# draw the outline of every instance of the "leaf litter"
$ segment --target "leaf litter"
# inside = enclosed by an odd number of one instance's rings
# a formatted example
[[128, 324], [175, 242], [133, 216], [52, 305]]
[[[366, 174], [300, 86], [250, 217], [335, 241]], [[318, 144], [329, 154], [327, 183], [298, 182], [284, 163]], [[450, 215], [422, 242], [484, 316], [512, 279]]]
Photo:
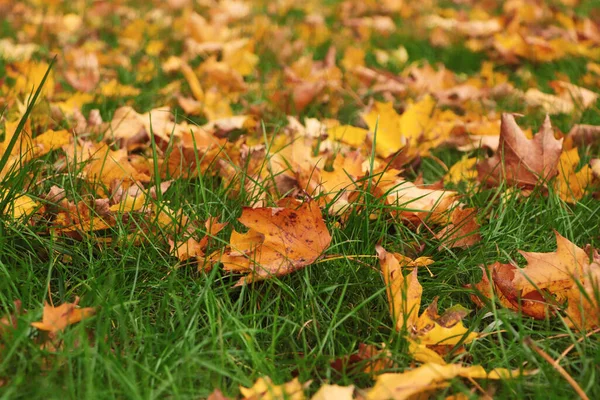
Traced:
[[[236, 286], [251, 285], [252, 290], [261, 290], [257, 281], [278, 278], [327, 259], [336, 239], [332, 232], [356, 212], [367, 218], [389, 218], [419, 233], [430, 230], [441, 251], [471, 248], [486, 239], [480, 229], [488, 221], [487, 212], [470, 206], [469, 194], [491, 186], [529, 196], [554, 194], [574, 207], [583, 199], [599, 195], [600, 161], [589, 152], [600, 140], [600, 126], [572, 123], [565, 134], [551, 125], [553, 116], [579, 115], [597, 106], [600, 77], [600, 30], [597, 19], [540, 3], [513, 0], [496, 8], [464, 2], [468, 11], [427, 2], [412, 3], [388, 1], [366, 4], [350, 0], [334, 5], [271, 3], [263, 11], [246, 1], [198, 2], [171, 0], [151, 10], [137, 10], [118, 2], [95, 2], [80, 16], [50, 1], [47, 15], [29, 2], [0, 4], [19, 36], [0, 39], [0, 57], [5, 77], [0, 77], [1, 134], [0, 203], [7, 221], [38, 228], [41, 234], [63, 239], [90, 240], [101, 248], [114, 243], [116, 229], [130, 241], [141, 244], [154, 236], [178, 266], [195, 265], [202, 274], [216, 267], [237, 277]], [[437, 298], [425, 306], [418, 271], [435, 263], [435, 257], [410, 257], [375, 246], [394, 327], [408, 343], [408, 355], [418, 363], [400, 374], [387, 349], [361, 343], [359, 359], [372, 360], [364, 370], [376, 381], [371, 388], [322, 384], [312, 398], [402, 399], [428, 395], [448, 386], [451, 379], [507, 379], [536, 372], [526, 368], [513, 371], [447, 362], [481, 337], [462, 323], [469, 310], [457, 304], [438, 314]], [[583, 332], [599, 328], [600, 256], [590, 245], [582, 249], [556, 231], [557, 251], [546, 253], [520, 251], [527, 265], [484, 261], [482, 280], [471, 285], [473, 305], [486, 308], [492, 303], [534, 319], [561, 318], [574, 330]], [[238, 220], [248, 231], [233, 230], [226, 240], [227, 225], [216, 214], [199, 221], [186, 212], [185, 203], [173, 206], [163, 198], [173, 181], [191, 181], [199, 177], [216, 177], [232, 198], [250, 194]], [[438, 48], [460, 45], [487, 58], [470, 74], [457, 73], [441, 63], [418, 60], [402, 45], [389, 48], [377, 44], [398, 32], [407, 33]], [[79, 297], [72, 303], [44, 304], [41, 321], [31, 323], [56, 350], [62, 331], [95, 313], [95, 307], [78, 307]], [[249, 388], [240, 387], [241, 397], [255, 399], [304, 398], [309, 382], [292, 381], [278, 386], [265, 376]], [[585, 59], [585, 73], [578, 81], [558, 72], [547, 84], [553, 93], [543, 89], [527, 67], [572, 58]], [[461, 160], [445, 167], [443, 180], [425, 183], [415, 172], [441, 148], [465, 153]], [[15, 300], [15, 312], [0, 318], [0, 345], [18, 325], [22, 302]], [[517, 102], [519, 114], [546, 115], [538, 133], [532, 134], [531, 122], [502, 108], [506, 102]], [[59, 55], [35, 105], [30, 104], [32, 92], [50, 67], [48, 50]], [[86, 184], [82, 190], [43, 183], [61, 175], [70, 175]], [[146, 89], [160, 75], [166, 82], [152, 94], [152, 107], [139, 105]], [[123, 29], [110, 29], [103, 20], [112, 14], [123, 21]], [[382, 204], [375, 213], [364, 206], [365, 196], [371, 196]], [[297, 10], [303, 17], [289, 25], [277, 20]], [[122, 105], [109, 114], [100, 105], [116, 100]], [[351, 102], [356, 118], [342, 118], [342, 109]], [[278, 134], [270, 127], [276, 119], [287, 121]], [[110, 45], [97, 34], [109, 32], [116, 42]], [[36, 174], [26, 172], [35, 163], [44, 167]], [[32, 112], [21, 130], [17, 128], [29, 108]], [[16, 175], [23, 181], [17, 188], [9, 183]], [[272, 67], [265, 69], [260, 64], [270, 55]], [[226, 398], [218, 389], [209, 398]], [[313, 52], [318, 46], [325, 50], [320, 57]], [[10, 381], [0, 376], [0, 387]], [[334, 30], [325, 21], [336, 20]]]

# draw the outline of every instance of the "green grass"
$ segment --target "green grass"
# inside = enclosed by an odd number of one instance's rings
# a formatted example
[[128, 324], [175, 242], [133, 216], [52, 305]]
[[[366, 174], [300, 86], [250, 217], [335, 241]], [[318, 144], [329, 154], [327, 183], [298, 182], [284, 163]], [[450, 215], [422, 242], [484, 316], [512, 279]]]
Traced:
[[[288, 276], [234, 288], [237, 278], [215, 268], [209, 272], [198, 272], [195, 263], [182, 263], [169, 254], [165, 231], [151, 231], [154, 221], [141, 218], [135, 221], [147, 239], [138, 244], [128, 239], [124, 223], [98, 235], [113, 239], [111, 243], [102, 243], [94, 237], [75, 240], [47, 233], [43, 221], [34, 226], [23, 221], [14, 221], [3, 211], [0, 223], [0, 316], [14, 311], [13, 300], [20, 299], [26, 312], [18, 317], [18, 329], [0, 339], [0, 383], [0, 398], [121, 398], [142, 399], [165, 398], [205, 398], [217, 387], [229, 395], [237, 396], [239, 385], [249, 386], [259, 377], [267, 375], [280, 384], [298, 376], [302, 382], [312, 379], [311, 394], [324, 382], [368, 388], [373, 380], [364, 373], [336, 370], [331, 363], [357, 351], [359, 343], [387, 346], [400, 372], [413, 365], [403, 335], [395, 331], [375, 251], [376, 245], [405, 254], [432, 256], [431, 277], [424, 268], [418, 271], [423, 288], [422, 311], [438, 295], [440, 311], [459, 304], [472, 309], [464, 323], [470, 330], [488, 334], [466, 346], [466, 353], [452, 352], [447, 361], [481, 364], [486, 368], [539, 369], [539, 374], [502, 381], [479, 381], [482, 388], [495, 398], [574, 398], [573, 389], [554, 368], [523, 343], [528, 336], [555, 359], [569, 346], [575, 346], [561, 364], [591, 398], [600, 398], [600, 345], [597, 336], [586, 337], [569, 329], [559, 317], [538, 321], [492, 305], [477, 311], [465, 286], [480, 280], [481, 265], [514, 260], [524, 265], [518, 251], [555, 251], [553, 228], [582, 248], [587, 244], [600, 248], [600, 203], [589, 195], [575, 205], [564, 204], [552, 190], [546, 197], [535, 191], [530, 197], [506, 194], [506, 187], [480, 188], [469, 191], [460, 188], [465, 205], [479, 208], [482, 240], [468, 249], [439, 249], [441, 243], [425, 228], [417, 230], [390, 217], [392, 208], [365, 192], [360, 199], [363, 209], [352, 211], [344, 223], [324, 212], [333, 240], [327, 255], [342, 255], [333, 261], [321, 261]], [[172, 207], [199, 221], [217, 215], [230, 226], [218, 235], [214, 249], [228, 242], [231, 229], [244, 229], [236, 219], [257, 193], [230, 196], [230, 188], [218, 178], [205, 176], [175, 181], [163, 198]], [[404, 44], [411, 59], [443, 63], [454, 72], [476, 74], [486, 56], [459, 46], [439, 50], [422, 40], [400, 35], [374, 43], [378, 47], [394, 48]], [[29, 324], [40, 319], [44, 301], [51, 298], [56, 305], [74, 300], [79, 295], [81, 307], [97, 307], [95, 316], [71, 327], [59, 336], [63, 345], [55, 350], [40, 348], [40, 333]], [[83, 110], [98, 108], [107, 121], [121, 104], [133, 104], [142, 113], [157, 105], [158, 90], [169, 81], [162, 74], [134, 99], [98, 99]], [[53, 176], [34, 190], [39, 197], [53, 184], [65, 188], [71, 200], [82, 200], [88, 187], [71, 173]], [[555, 72], [571, 74], [574, 80], [581, 75], [580, 59], [572, 64], [565, 62], [530, 67], [546, 85]], [[25, 174], [52, 164], [52, 156], [41, 161], [29, 163], [19, 173], [3, 178], [0, 188], [11, 188], [10, 197], [21, 191]], [[315, 108], [306, 113], [320, 117], [336, 117], [344, 123], [355, 123], [359, 107], [349, 99], [336, 116]], [[598, 123], [600, 116], [597, 106], [578, 116], [561, 116], [559, 124], [564, 131], [574, 122]], [[437, 393], [441, 398], [460, 391], [474, 399], [483, 393], [470, 392], [471, 383], [456, 379]], [[445, 173], [433, 158], [425, 158], [420, 166], [426, 182], [435, 182]], [[462, 156], [452, 149], [437, 149], [433, 154], [450, 166]], [[285, 120], [280, 114], [265, 122], [269, 134], [283, 129]], [[258, 65], [264, 73], [277, 68], [272, 54]], [[121, 70], [118, 76], [122, 83], [135, 83], [135, 71]], [[116, 48], [119, 36], [108, 30], [100, 38]], [[537, 114], [524, 119], [524, 124], [537, 128], [543, 120]], [[303, 19], [299, 10], [286, 17], [285, 22]], [[7, 22], [1, 22], [0, 33], [8, 35], [11, 30]], [[1, 211], [11, 199], [5, 196], [0, 203]], [[266, 99], [250, 98], [256, 105]]]

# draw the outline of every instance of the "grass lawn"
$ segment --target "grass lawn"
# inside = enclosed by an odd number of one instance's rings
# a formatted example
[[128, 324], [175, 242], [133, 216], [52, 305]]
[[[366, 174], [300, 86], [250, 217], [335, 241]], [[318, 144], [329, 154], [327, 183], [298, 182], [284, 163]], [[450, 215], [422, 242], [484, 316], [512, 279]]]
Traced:
[[[501, 112], [521, 113], [517, 124], [536, 133], [549, 112], [555, 130], [566, 133], [576, 124], [600, 125], [600, 100], [587, 104], [566, 94], [569, 112], [556, 112], [555, 103], [536, 104], [524, 93], [533, 88], [553, 96], [559, 80], [600, 92], [600, 16], [592, 1], [579, 1], [574, 8], [556, 0], [543, 5], [491, 6], [468, 2], [409, 2], [397, 10], [388, 2], [327, 1], [289, 2], [98, 2], [0, 2], [0, 90], [0, 319], [0, 339], [0, 398], [205, 398], [217, 388], [232, 399], [265, 375], [278, 385], [298, 377], [300, 382], [312, 381], [305, 394], [309, 399], [322, 384], [353, 385], [365, 396], [376, 377], [364, 371], [369, 359], [339, 367], [364, 344], [385, 348], [386, 372], [404, 372], [421, 364], [409, 353], [409, 332], [395, 328], [375, 246], [412, 258], [430, 257], [434, 263], [417, 271], [423, 290], [421, 312], [437, 297], [440, 311], [461, 305], [469, 310], [462, 323], [480, 338], [454, 346], [442, 357], [448, 363], [538, 372], [505, 380], [451, 379], [432, 394], [441, 398], [461, 394], [469, 398], [576, 398], [567, 374], [589, 398], [600, 398], [600, 347], [597, 322], [580, 331], [570, 326], [561, 305], [538, 320], [489, 300], [484, 308], [476, 307], [470, 285], [482, 280], [482, 266], [497, 262], [527, 265], [520, 252], [556, 252], [555, 230], [579, 247], [600, 248], [600, 210], [597, 181], [590, 171], [588, 189], [575, 199], [561, 193], [551, 180], [525, 188], [504, 180], [488, 186], [475, 175], [453, 182], [446, 178], [450, 168], [468, 156], [480, 162], [498, 151], [476, 147], [464, 152], [447, 138], [411, 146], [391, 148], [392, 157], [382, 156], [376, 148], [387, 122], [381, 115], [366, 139], [355, 145], [320, 134], [305, 133], [313, 155], [329, 159], [320, 172], [335, 170], [333, 157], [356, 150], [370, 167], [342, 213], [335, 212], [341, 193], [319, 192], [298, 177], [288, 195], [318, 204], [332, 240], [322, 257], [290, 274], [236, 287], [241, 275], [224, 270], [217, 260], [229, 245], [232, 232], [248, 230], [238, 219], [246, 206], [274, 207], [283, 195], [278, 178], [302, 174], [293, 165], [275, 172], [272, 166], [293, 142], [305, 140], [286, 117], [293, 115], [308, 132], [310, 121], [370, 128], [363, 118], [377, 101], [393, 104], [397, 117], [428, 95], [435, 100], [435, 114], [445, 110], [471, 134], [467, 119], [487, 118], [495, 128], [485, 134], [498, 137]], [[374, 189], [377, 165], [395, 167], [404, 179], [456, 191], [462, 207], [475, 209], [480, 239], [462, 249], [435, 235], [442, 227], [433, 220], [433, 208], [410, 222], [411, 202], [391, 203]], [[54, 332], [30, 325], [42, 319], [45, 301], [57, 305], [76, 301], [80, 307], [94, 307], [95, 314]], [[200, 254], [178, 258], [168, 241], [183, 242], [189, 237], [212, 237]], [[600, 135], [574, 148], [578, 153], [577, 171], [600, 154]], [[145, 116], [117, 132], [115, 116], [124, 105]], [[499, 21], [501, 29], [477, 35], [463, 25], [475, 20]], [[68, 132], [60, 145], [34, 140], [49, 130]], [[549, 27], [571, 33], [564, 45], [540, 32]], [[469, 84], [475, 94], [444, 97], [441, 92]], [[249, 116], [244, 124], [209, 126], [237, 114]], [[67, 212], [48, 192], [59, 187], [71, 206]], [[213, 216], [227, 225], [215, 235], [203, 223]], [[56, 54], [56, 58], [35, 105], [30, 101]], [[527, 39], [526, 52], [507, 39], [512, 31]], [[563, 374], [534, 350], [539, 347], [564, 369]], [[126, 194], [138, 185], [145, 191], [140, 200]], [[166, 114], [173, 131], [157, 132]], [[92, 169], [94, 151], [105, 155]], [[196, 135], [184, 136], [200, 125], [205, 129]], [[448, 122], [441, 117], [431, 120], [436, 127]], [[151, 121], [141, 138], [142, 122]], [[511, 88], [499, 94], [502, 82]], [[431, 15], [447, 21], [437, 25]], [[164, 191], [155, 188], [170, 180]]]

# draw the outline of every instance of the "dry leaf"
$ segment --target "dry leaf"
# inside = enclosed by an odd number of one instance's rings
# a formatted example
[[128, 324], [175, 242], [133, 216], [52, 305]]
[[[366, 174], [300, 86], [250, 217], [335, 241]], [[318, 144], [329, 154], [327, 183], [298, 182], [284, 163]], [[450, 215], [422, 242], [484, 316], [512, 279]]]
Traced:
[[378, 375], [375, 386], [368, 391], [366, 398], [369, 400], [399, 400], [416, 398], [416, 396], [425, 396], [430, 393], [449, 385], [449, 381], [457, 377], [476, 379], [509, 379], [525, 374], [517, 370], [513, 371], [501, 368], [498, 368], [487, 372], [480, 366], [464, 366], [457, 364], [441, 365], [433, 363], [427, 363], [415, 369], [401, 373], [393, 373]]
[[348, 386], [344, 386], [324, 384], [319, 389], [311, 398], [311, 400], [353, 400], [354, 386], [352, 385]]
[[[520, 252], [527, 261], [525, 268], [518, 268], [512, 265], [496, 263], [488, 267], [492, 279], [491, 282], [485, 272], [482, 280], [473, 286], [482, 296], [492, 299], [495, 293], [502, 305], [538, 319], [543, 319], [555, 309], [566, 303], [565, 311], [568, 323], [578, 329], [592, 329], [600, 324], [599, 302], [592, 292], [598, 287], [598, 260], [597, 255], [591, 262], [586, 252], [556, 232], [557, 251], [548, 253]], [[475, 300], [478, 305], [483, 305], [480, 300]]]
[[559, 159], [562, 149], [562, 139], [555, 139], [548, 115], [538, 134], [531, 140], [527, 138], [511, 114], [503, 114], [498, 152], [491, 158], [485, 160], [477, 165], [480, 181], [497, 184], [505, 179], [509, 184], [524, 187], [530, 187], [553, 177], [557, 174]]
[[419, 309], [421, 304], [422, 288], [417, 278], [417, 269], [415, 265], [409, 274], [404, 277], [402, 269], [410, 268], [407, 258], [386, 252], [380, 245], [376, 247], [386, 286], [391, 315], [396, 322], [396, 330], [405, 331], [410, 335], [409, 340], [411, 355], [421, 361], [433, 361], [439, 363], [444, 363], [443, 359], [434, 353], [444, 352], [460, 343], [469, 343], [479, 335], [473, 332], [469, 333], [467, 328], [460, 322], [467, 312], [463, 307], [455, 307], [448, 309], [441, 317], [437, 311], [437, 299], [419, 316]]
[[458, 247], [464, 248], [469, 247], [481, 241], [481, 236], [478, 232], [480, 227], [476, 220], [478, 210], [474, 208], [460, 208], [458, 207], [453, 209], [450, 215], [450, 224], [436, 234], [436, 238], [442, 241], [442, 245], [439, 247], [447, 247], [451, 248]]
[[43, 316], [41, 322], [34, 322], [30, 324], [39, 330], [48, 331], [51, 335], [62, 331], [68, 326], [76, 323], [93, 315], [96, 312], [94, 308], [78, 308], [79, 297], [76, 297], [74, 303], [65, 303], [57, 307], [52, 306], [46, 302], [44, 306]]
[[253, 386], [251, 388], [247, 388], [240, 386], [240, 389], [243, 399], [252, 400], [305, 400], [304, 390], [310, 383], [310, 381], [303, 384], [299, 382], [298, 378], [294, 378], [293, 380], [281, 385], [275, 385], [269, 377], [262, 377], [257, 379]]
[[230, 249], [219, 258], [213, 260], [221, 262], [226, 270], [242, 272], [248, 275], [238, 281], [238, 285], [255, 281], [288, 274], [313, 263], [326, 250], [330, 243], [331, 237], [323, 220], [320, 209], [315, 203], [307, 202], [300, 205], [295, 201], [290, 199], [284, 199], [279, 203], [282, 207], [244, 208], [239, 221], [250, 229], [246, 234], [232, 232]]

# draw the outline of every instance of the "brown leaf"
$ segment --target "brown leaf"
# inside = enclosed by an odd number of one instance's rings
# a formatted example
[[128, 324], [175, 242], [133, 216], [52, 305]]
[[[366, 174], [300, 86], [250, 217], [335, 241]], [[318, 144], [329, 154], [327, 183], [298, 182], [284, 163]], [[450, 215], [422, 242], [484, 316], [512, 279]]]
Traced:
[[578, 124], [573, 126], [569, 132], [567, 137], [572, 138], [573, 143], [580, 145], [591, 145], [597, 143], [600, 139], [600, 125], [592, 125]]
[[284, 199], [278, 203], [282, 207], [244, 208], [239, 221], [250, 229], [246, 234], [241, 234], [236, 231], [232, 232], [230, 249], [218, 260], [222, 263], [225, 269], [247, 273], [247, 275], [239, 281], [238, 285], [255, 281], [288, 274], [313, 263], [327, 248], [332, 240], [323, 220], [319, 207], [314, 202], [306, 202], [299, 206], [297, 201], [290, 199]]
[[446, 227], [436, 234], [436, 238], [443, 241], [442, 246], [451, 247], [449, 248], [459, 247], [464, 248], [469, 247], [481, 241], [481, 235], [478, 233], [480, 226], [476, 221], [477, 209], [473, 208], [457, 208], [452, 211], [450, 219], [451, 223]]
[[493, 184], [497, 184], [505, 179], [509, 184], [524, 187], [535, 186], [538, 182], [554, 177], [557, 173], [558, 162], [562, 149], [562, 139], [555, 139], [548, 115], [538, 134], [531, 140], [527, 138], [516, 122], [513, 115], [504, 113], [502, 117], [499, 150], [494, 156], [478, 164], [479, 180]]
[[[492, 277], [491, 283], [485, 273], [481, 281], [472, 286], [479, 291], [481, 296], [493, 299], [494, 292], [503, 306], [523, 313], [537, 319], [544, 319], [558, 307], [566, 303], [565, 313], [570, 325], [578, 329], [590, 329], [600, 326], [600, 305], [595, 294], [600, 282], [600, 266], [597, 255], [591, 263], [586, 252], [555, 231], [558, 249], [554, 252], [542, 253], [519, 251], [527, 261], [527, 265], [522, 269], [509, 264], [496, 263], [487, 267]], [[476, 304], [483, 305], [480, 299], [475, 299]]]

